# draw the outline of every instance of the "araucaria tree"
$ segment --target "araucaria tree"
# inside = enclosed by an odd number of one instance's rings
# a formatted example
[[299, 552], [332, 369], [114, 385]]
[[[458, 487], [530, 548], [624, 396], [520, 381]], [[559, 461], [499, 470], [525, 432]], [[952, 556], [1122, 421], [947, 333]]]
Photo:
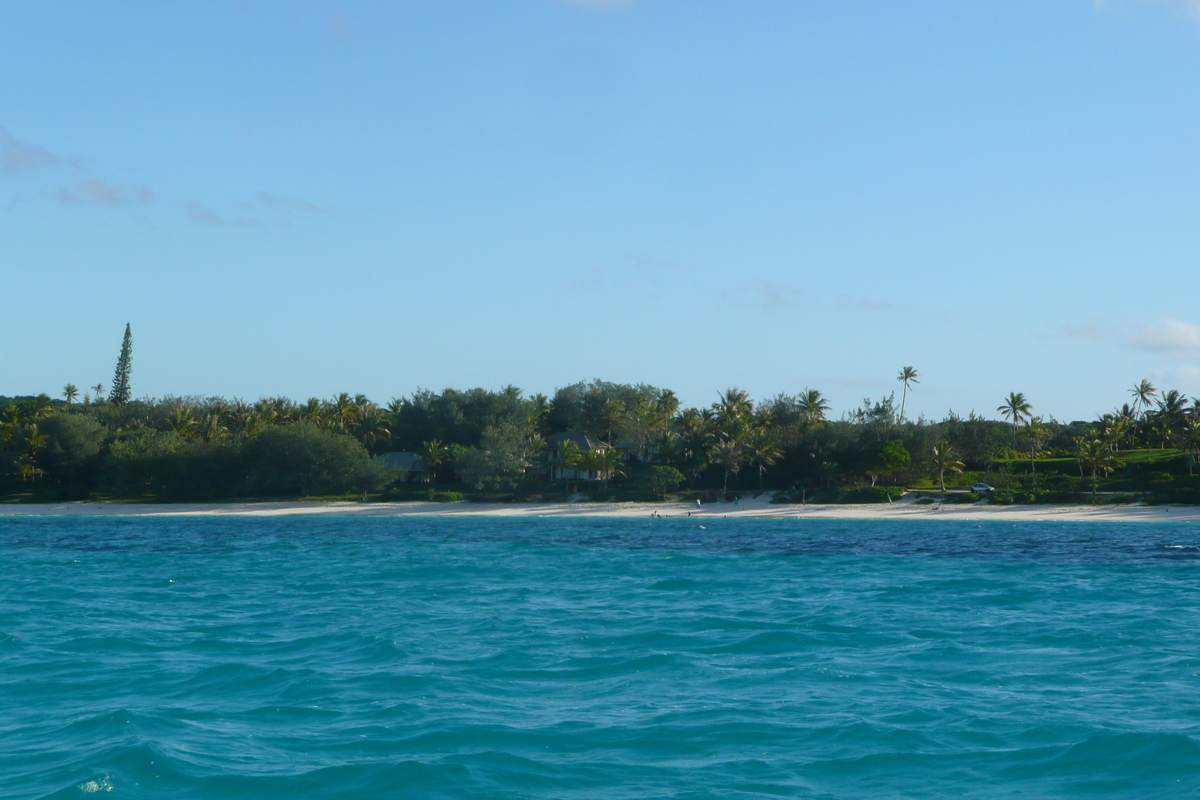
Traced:
[[127, 323], [115, 372], [109, 400], [116, 405], [123, 405], [131, 399], [130, 377], [131, 371], [131, 355], [132, 345], [130, 325]]

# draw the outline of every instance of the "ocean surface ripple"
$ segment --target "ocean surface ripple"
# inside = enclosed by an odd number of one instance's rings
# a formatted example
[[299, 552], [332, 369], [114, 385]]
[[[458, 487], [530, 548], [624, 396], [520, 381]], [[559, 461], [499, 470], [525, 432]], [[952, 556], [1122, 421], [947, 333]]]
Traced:
[[0, 517], [0, 798], [318, 798], [1181, 797], [1200, 796], [1200, 528], [1189, 524], [991, 523], [677, 519], [54, 518]]

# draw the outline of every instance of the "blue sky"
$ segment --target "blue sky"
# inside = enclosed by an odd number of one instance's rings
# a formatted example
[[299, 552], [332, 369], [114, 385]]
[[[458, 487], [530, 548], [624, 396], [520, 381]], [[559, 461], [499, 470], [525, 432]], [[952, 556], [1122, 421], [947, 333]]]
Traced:
[[912, 364], [923, 376], [908, 408], [939, 419], [949, 410], [992, 414], [1008, 391], [1022, 391], [1044, 416], [1089, 419], [1124, 402], [1138, 379], [1200, 395], [1200, 2], [1192, 0], [1011, 0], [1004, 3], [769, 2], [504, 0], [500, 2], [10, 3], [0, 8], [0, 264], [4, 301], [0, 395], [109, 383], [125, 322], [133, 324], [135, 395], [322, 396], [362, 391], [381, 403], [421, 388], [517, 385], [531, 393], [594, 377], [673, 387], [688, 404], [709, 404], [729, 385], [760, 397], [818, 387], [839, 413], [898, 388], [894, 374]]

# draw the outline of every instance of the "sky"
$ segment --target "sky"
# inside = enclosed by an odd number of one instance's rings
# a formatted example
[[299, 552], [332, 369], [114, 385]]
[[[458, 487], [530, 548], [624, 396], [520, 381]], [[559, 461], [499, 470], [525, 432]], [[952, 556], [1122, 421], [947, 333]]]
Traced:
[[899, 389], [898, 370], [914, 365], [921, 379], [908, 398], [908, 416], [975, 412], [991, 417], [1009, 391], [1021, 391], [1045, 418], [1091, 419], [1122, 404], [1140, 379], [1200, 396], [1200, 0], [1013, 0], [986, 2], [616, 0], [90, 3], [7, 0], [0, 12], [0, 396], [110, 384], [125, 324], [133, 327], [133, 394], [320, 397], [362, 392], [381, 404], [422, 389], [517, 386], [532, 394], [590, 378], [672, 387], [688, 405], [708, 405], [731, 386], [760, 399], [816, 387], [830, 398], [835, 416]]

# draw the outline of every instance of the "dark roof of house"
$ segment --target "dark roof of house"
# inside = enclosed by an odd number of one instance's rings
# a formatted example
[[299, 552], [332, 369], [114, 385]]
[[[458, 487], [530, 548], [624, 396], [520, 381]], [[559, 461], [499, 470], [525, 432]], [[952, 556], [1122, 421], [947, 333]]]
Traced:
[[574, 443], [580, 452], [584, 452], [607, 447], [605, 443], [591, 437], [585, 433], [579, 432], [564, 432], [550, 435], [547, 440], [548, 446], [552, 449], [562, 442], [568, 440]]
[[421, 472], [430, 471], [430, 467], [417, 454], [410, 452], [389, 452], [378, 457], [388, 466], [409, 472]]

